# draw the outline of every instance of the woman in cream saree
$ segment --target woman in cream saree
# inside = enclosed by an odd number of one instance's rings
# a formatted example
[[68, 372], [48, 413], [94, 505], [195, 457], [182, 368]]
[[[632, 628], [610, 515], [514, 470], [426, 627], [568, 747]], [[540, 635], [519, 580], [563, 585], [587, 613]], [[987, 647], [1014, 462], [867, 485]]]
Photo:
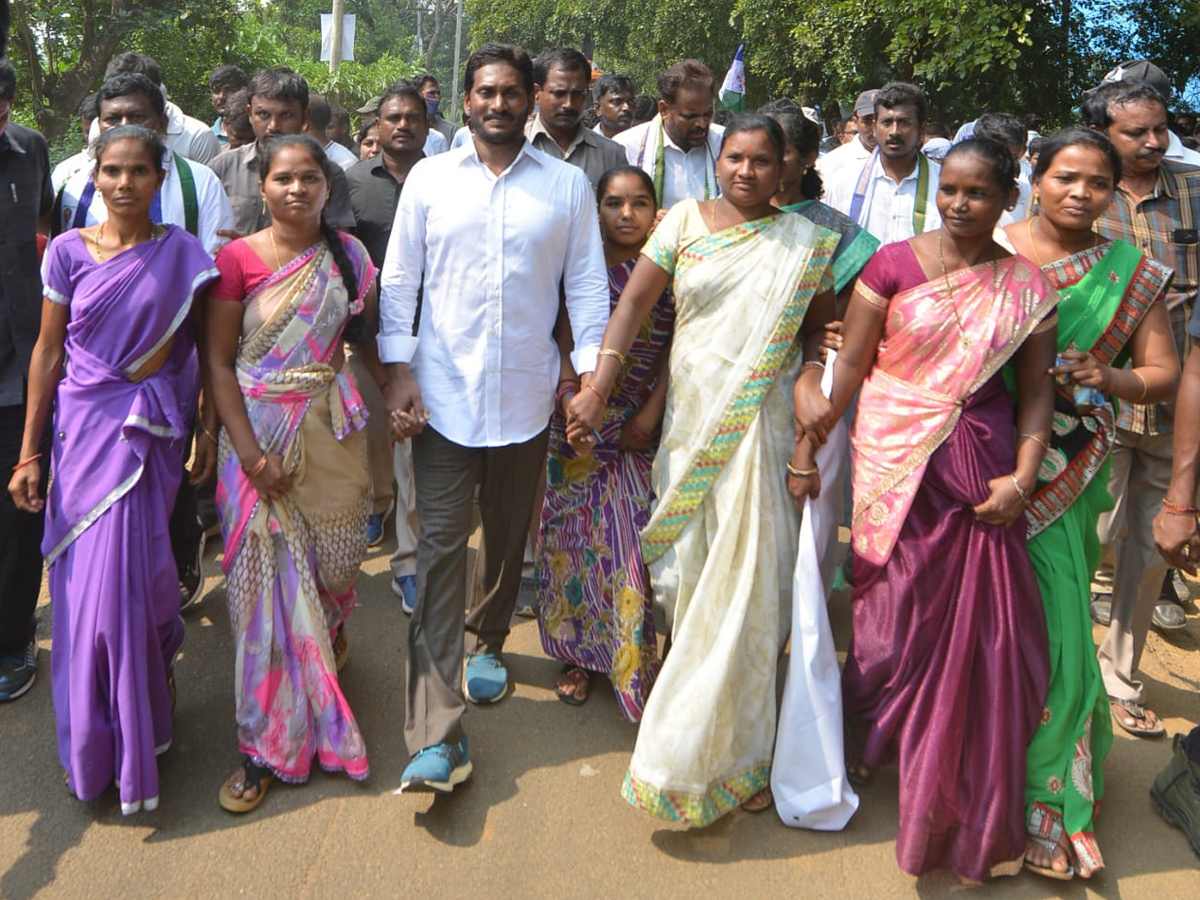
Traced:
[[651, 478], [657, 502], [641, 539], [657, 602], [666, 613], [672, 645], [646, 707], [623, 793], [630, 803], [654, 815], [698, 828], [748, 802], [765, 809], [775, 728], [777, 660], [787, 636], [799, 518], [787, 482], [795, 441], [792, 392], [803, 352], [818, 358], [824, 322], [833, 311], [829, 262], [840, 237], [802, 218], [771, 209], [784, 142], [776, 122], [746, 115], [728, 129], [717, 167], [725, 193], [718, 201], [677, 203], [652, 235], [609, 324], [600, 361], [588, 387], [573, 402], [570, 435], [585, 439], [618, 370], [607, 358], [625, 354], [644, 315], [641, 305], [653, 302], [670, 282], [678, 313], [668, 367], [669, 388], [661, 442]]

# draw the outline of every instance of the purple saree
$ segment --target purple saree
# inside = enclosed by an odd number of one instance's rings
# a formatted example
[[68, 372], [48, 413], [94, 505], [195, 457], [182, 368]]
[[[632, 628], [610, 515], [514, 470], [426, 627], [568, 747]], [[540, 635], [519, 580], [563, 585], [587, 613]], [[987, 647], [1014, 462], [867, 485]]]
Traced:
[[[952, 295], [941, 278], [927, 283], [907, 243], [885, 246], [864, 270], [858, 290], [889, 313], [874, 367], [863, 387], [853, 434], [855, 585], [853, 597], [853, 633], [843, 677], [846, 712], [868, 726], [862, 759], [872, 766], [898, 762], [900, 769], [900, 825], [895, 854], [901, 869], [915, 875], [943, 867], [974, 881], [1019, 870], [1025, 847], [1025, 750], [1040, 720], [1048, 678], [1047, 633], [1040, 595], [1026, 548], [1026, 517], [1006, 529], [978, 522], [972, 508], [989, 497], [988, 481], [1015, 470], [1014, 408], [998, 370], [1052, 312], [1057, 295], [1033, 265], [1018, 257], [951, 274]], [[961, 310], [957, 318], [946, 309], [949, 302]]]
[[[57, 390], [51, 482], [43, 546], [53, 607], [52, 690], [56, 714], [59, 754], [72, 791], [83, 801], [95, 798], [116, 781], [124, 814], [157, 808], [159, 789], [155, 754], [170, 745], [172, 730], [167, 673], [185, 634], [179, 611], [178, 579], [168, 538], [168, 521], [178, 487], [190, 419], [200, 385], [190, 313], [194, 295], [218, 274], [202, 245], [183, 230], [172, 226], [165, 233], [99, 264], [74, 230], [53, 241], [45, 263], [46, 296], [53, 302], [69, 306], [66, 373]], [[160, 368], [147, 375], [159, 350], [168, 353]]]

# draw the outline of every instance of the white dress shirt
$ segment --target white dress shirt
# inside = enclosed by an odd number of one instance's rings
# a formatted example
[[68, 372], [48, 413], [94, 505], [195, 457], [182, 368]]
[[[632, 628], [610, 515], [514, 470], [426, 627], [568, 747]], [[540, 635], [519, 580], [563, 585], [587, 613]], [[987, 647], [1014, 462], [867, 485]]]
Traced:
[[[417, 162], [406, 180], [389, 240], [381, 276], [379, 353], [384, 363], [410, 363], [433, 428], [449, 440], [466, 447], [500, 446], [528, 441], [548, 426], [559, 372], [559, 351], [552, 334], [559, 307], [559, 284], [563, 285], [575, 346], [571, 358], [578, 373], [593, 371], [609, 314], [609, 292], [594, 195], [585, 174], [576, 167], [554, 159], [525, 143], [512, 165], [496, 176], [480, 161], [473, 141], [464, 146]], [[412, 336], [418, 292], [423, 288], [418, 335]]]
[[[193, 174], [197, 198], [197, 236], [208, 253], [213, 254], [229, 240], [217, 235], [217, 230], [233, 230], [234, 218], [231, 205], [219, 179], [212, 171], [202, 164], [185, 162]], [[165, 175], [161, 190], [162, 223], [186, 227], [186, 219], [181, 185], [172, 151], [167, 149], [163, 164]], [[59, 224], [63, 231], [72, 227], [81, 196], [91, 175], [91, 169], [86, 169], [75, 174], [64, 186], [62, 196], [62, 217]], [[102, 198], [95, 193], [87, 211], [86, 225], [91, 226], [107, 220], [108, 211]]]
[[90, 171], [94, 165], [94, 161], [91, 156], [88, 149], [84, 149], [58, 163], [53, 170], [51, 176], [52, 187], [56, 194], [71, 178], [81, 171]]
[[716, 181], [715, 162], [719, 156], [725, 128], [715, 124], [710, 125], [706, 142], [685, 152], [672, 139], [662, 124], [661, 116], [656, 115], [653, 119], [619, 133], [613, 140], [625, 149], [629, 164], [642, 168], [654, 179], [654, 167], [660, 131], [664, 140], [662, 196], [658, 198], [660, 207], [666, 210], [680, 200], [688, 198], [702, 200], [717, 197], [720, 191]]
[[[905, 240], [915, 235], [913, 219], [919, 172], [918, 166], [898, 184], [883, 170], [881, 158], [856, 166], [842, 166], [825, 182], [824, 203], [850, 216], [853, 198], [865, 165], [872, 165], [862, 207], [857, 218], [857, 223], [885, 244]], [[924, 231], [928, 232], [940, 227], [941, 219], [936, 200], [940, 171], [940, 165], [928, 160], [930, 168], [926, 197]]]
[[457, 149], [470, 141], [472, 135], [469, 127], [465, 125], [459, 128], [455, 133], [450, 145], [450, 149]]
[[1169, 144], [1164, 158], [1194, 166], [1200, 166], [1200, 153], [1184, 146], [1179, 136], [1172, 131], [1168, 131]]
[[330, 140], [325, 144], [324, 150], [328, 159], [345, 171], [358, 162], [359, 158], [352, 152], [338, 142]]
[[444, 135], [439, 131], [431, 128], [428, 133], [423, 150], [426, 157], [431, 156], [446, 152], [449, 148], [448, 142]]
[[827, 182], [834, 177], [841, 168], [849, 166], [857, 172], [861, 172], [861, 168], [871, 156], [873, 151], [864, 146], [860, 138], [856, 137], [818, 158], [815, 166], [823, 181]]
[[[165, 104], [165, 114], [167, 118], [166, 132], [163, 136], [164, 143], [173, 152], [178, 153], [186, 159], [206, 164], [218, 155], [222, 148], [217, 136], [212, 132], [211, 127], [199, 120], [186, 115], [177, 105], [168, 100]], [[88, 135], [89, 146], [99, 134], [99, 120], [95, 119], [91, 124]]]

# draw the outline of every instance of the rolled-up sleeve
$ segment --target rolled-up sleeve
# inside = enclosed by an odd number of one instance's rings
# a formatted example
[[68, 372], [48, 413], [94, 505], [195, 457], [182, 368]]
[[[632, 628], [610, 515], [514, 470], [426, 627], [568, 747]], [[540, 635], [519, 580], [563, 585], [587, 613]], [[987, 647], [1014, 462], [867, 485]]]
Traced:
[[573, 215], [567, 250], [563, 281], [565, 297], [575, 348], [570, 355], [576, 371], [582, 374], [594, 371], [610, 311], [608, 283], [594, 195], [585, 175], [580, 171], [574, 180], [571, 201]]
[[397, 207], [380, 277], [379, 330], [377, 341], [380, 360], [385, 363], [411, 363], [419, 340], [413, 335], [418, 295], [421, 286], [426, 248], [426, 202], [420, 194], [419, 162], [410, 173]]

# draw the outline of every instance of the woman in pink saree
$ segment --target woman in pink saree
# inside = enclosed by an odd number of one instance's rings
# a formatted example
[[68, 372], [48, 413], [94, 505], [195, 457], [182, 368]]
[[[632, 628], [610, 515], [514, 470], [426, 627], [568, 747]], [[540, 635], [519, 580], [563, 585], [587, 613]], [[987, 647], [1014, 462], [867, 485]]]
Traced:
[[351, 376], [343, 372], [343, 338], [356, 341], [359, 352], [374, 358], [373, 326], [356, 335], [350, 331], [374, 319], [375, 270], [364, 247], [353, 237], [332, 231], [321, 219], [329, 188], [327, 160], [316, 141], [300, 136], [275, 138], [264, 154], [261, 191], [274, 222], [269, 228], [225, 246], [216, 258], [221, 277], [209, 292], [206, 359], [212, 371], [214, 399], [221, 421], [217, 499], [225, 542], [224, 568], [236, 656], [235, 689], [239, 747], [244, 764], [220, 790], [220, 806], [237, 814], [256, 808], [272, 780], [306, 782], [314, 759], [326, 770], [341, 770], [358, 780], [368, 776], [366, 746], [337, 678], [345, 647], [343, 623], [356, 602], [354, 586], [365, 550], [370, 487], [366, 468], [365, 407]]
[[[1025, 748], [1040, 719], [1048, 675], [1046, 626], [1036, 580], [1026, 549], [1024, 507], [1035, 485], [1053, 413], [1056, 293], [1034, 264], [1008, 253], [991, 239], [1001, 212], [1016, 201], [1015, 165], [1007, 148], [979, 138], [956, 146], [945, 158], [937, 197], [943, 228], [882, 248], [861, 273], [846, 316], [843, 349], [836, 360], [829, 423], [838, 419], [861, 383], [858, 414], [851, 436], [854, 509], [851, 540], [855, 557], [854, 632], [842, 680], [848, 721], [863, 725], [863, 762], [900, 765], [900, 824], [896, 853], [901, 869], [915, 875], [943, 867], [973, 881], [1019, 871], [1025, 849], [1024, 798]], [[1011, 361], [1017, 378], [1015, 409], [999, 370]], [[815, 447], [823, 435], [807, 432], [803, 446]], [[1035, 437], [1014, 449], [1017, 432]]]

